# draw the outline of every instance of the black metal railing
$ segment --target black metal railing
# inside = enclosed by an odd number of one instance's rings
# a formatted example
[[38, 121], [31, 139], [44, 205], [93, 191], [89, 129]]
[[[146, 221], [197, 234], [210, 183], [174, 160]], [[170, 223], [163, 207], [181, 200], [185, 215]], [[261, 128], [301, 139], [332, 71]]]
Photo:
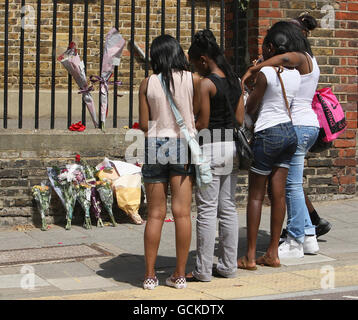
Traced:
[[[68, 39], [70, 43], [73, 38], [73, 31], [74, 3], [83, 5], [83, 42], [82, 55], [85, 67], [87, 66], [88, 54], [89, 7], [95, 2], [70, 0], [66, 1], [53, 0], [52, 13], [52, 42], [51, 51], [50, 112], [50, 129], [55, 129], [56, 93], [56, 60], [58, 17], [58, 7], [59, 3], [68, 5]], [[41, 27], [42, 5], [44, 4], [41, 0], [37, 0], [36, 15], [36, 36], [35, 77], [35, 84], [34, 93], [35, 97], [34, 110], [34, 128], [39, 130], [40, 102], [40, 83], [41, 78], [40, 67], [41, 57], [40, 53], [41, 45]], [[3, 117], [3, 128], [8, 128], [9, 94], [9, 6], [10, 0], [5, 0], [4, 9], [4, 46]], [[134, 75], [136, 46], [134, 41], [136, 36], [135, 23], [136, 13], [135, 9], [136, 5], [135, 0], [131, 0], [130, 20], [131, 24], [130, 39], [126, 39], [129, 44], [130, 55], [129, 60], [129, 93], [128, 124], [130, 128], [133, 123], [133, 106]], [[25, 28], [21, 27], [19, 33], [19, 69], [17, 78], [18, 86], [18, 117], [17, 128], [21, 129], [23, 125], [24, 85], [24, 78]], [[191, 0], [191, 37], [193, 38], [196, 28], [196, 14], [199, 5], [206, 9], [206, 27], [210, 29], [210, 11], [213, 1], [199, 1]], [[144, 69], [145, 76], [148, 76], [150, 69], [149, 57], [150, 22], [150, 16], [151, 0], [146, 0], [145, 29], [145, 46]], [[239, 60], [238, 47], [238, 14], [237, 1], [233, 1], [234, 19], [233, 56], [233, 63], [236, 71], [238, 71]], [[101, 68], [104, 51], [105, 1], [101, 0], [95, 1], [100, 4], [99, 67]], [[220, 46], [224, 49], [225, 43], [225, 0], [215, 1], [220, 3]], [[72, 124], [72, 77], [68, 75], [67, 104], [67, 128]], [[118, 128], [118, 108], [117, 87], [114, 87], [113, 102], [113, 127]], [[181, 1], [178, 0], [176, 16], [176, 37], [180, 41], [181, 33]], [[161, 1], [161, 25], [160, 30], [163, 35], [166, 31], [166, 10], [165, 1]], [[119, 29], [120, 0], [112, 0], [115, 7], [115, 27]], [[82, 102], [82, 123], [86, 124], [86, 104]], [[115, 67], [113, 80], [117, 81], [119, 77], [118, 67]], [[27, 5], [26, 0], [21, 0], [21, 7]], [[21, 12], [22, 20], [25, 14]]]

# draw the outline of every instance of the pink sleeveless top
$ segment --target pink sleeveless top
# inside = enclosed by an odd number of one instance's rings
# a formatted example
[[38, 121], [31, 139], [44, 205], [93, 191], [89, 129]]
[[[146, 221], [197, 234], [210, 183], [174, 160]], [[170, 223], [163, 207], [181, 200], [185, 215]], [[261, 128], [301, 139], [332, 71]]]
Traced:
[[[168, 100], [164, 92], [158, 76], [154, 74], [148, 79], [147, 92], [147, 98], [149, 106], [150, 118], [149, 128], [147, 133], [147, 137], [161, 137], [180, 138], [180, 130], [177, 124]], [[173, 76], [175, 92], [171, 89], [175, 103], [183, 118], [190, 135], [193, 136], [196, 134], [195, 123], [193, 111], [193, 98], [194, 92], [192, 76], [191, 72], [183, 71], [182, 76], [180, 72], [173, 72]]]

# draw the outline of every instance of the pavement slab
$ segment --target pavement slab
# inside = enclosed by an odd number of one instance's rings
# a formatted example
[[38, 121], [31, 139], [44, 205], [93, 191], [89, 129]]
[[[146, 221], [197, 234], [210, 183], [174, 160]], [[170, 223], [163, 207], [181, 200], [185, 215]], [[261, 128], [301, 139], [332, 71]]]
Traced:
[[[300, 259], [287, 259], [281, 261], [281, 268], [258, 267], [257, 271], [238, 270], [236, 278], [228, 279], [213, 277], [211, 282], [188, 283], [187, 290], [178, 290], [165, 286], [165, 279], [174, 271], [176, 262], [174, 233], [176, 225], [172, 222], [165, 222], [163, 228], [156, 266], [160, 286], [150, 291], [141, 289], [145, 269], [143, 237], [145, 225], [136, 225], [128, 223], [119, 223], [116, 228], [109, 226], [87, 230], [79, 225], [73, 225], [71, 230], [67, 231], [62, 226], [54, 225], [46, 232], [36, 229], [21, 231], [0, 229], [0, 299], [104, 300], [202, 300], [271, 299], [278, 297], [291, 297], [321, 292], [323, 287], [328, 284], [333, 286], [335, 290], [358, 286], [358, 198], [315, 203], [316, 210], [324, 218], [332, 223], [331, 231], [317, 240], [321, 251], [316, 255], [306, 255]], [[270, 235], [270, 207], [264, 207], [258, 237], [257, 256], [263, 255], [269, 243]], [[244, 255], [246, 248], [246, 216], [245, 209], [239, 208], [238, 215], [240, 229], [239, 256]], [[195, 212], [192, 212], [192, 238], [187, 267], [188, 272], [194, 268], [196, 244]], [[34, 290], [28, 290], [21, 287], [21, 281], [27, 274], [23, 267], [32, 268], [34, 279]], [[214, 254], [214, 266], [217, 260], [217, 250]]]
[[53, 246], [38, 248], [33, 248], [10, 250], [6, 250], [0, 251], [0, 265], [23, 264], [27, 264], [41, 262], [45, 262], [62, 260], [69, 259], [81, 259], [100, 256], [108, 255], [110, 254], [98, 248], [94, 245], [90, 246], [86, 245], [69, 245], [65, 246]]

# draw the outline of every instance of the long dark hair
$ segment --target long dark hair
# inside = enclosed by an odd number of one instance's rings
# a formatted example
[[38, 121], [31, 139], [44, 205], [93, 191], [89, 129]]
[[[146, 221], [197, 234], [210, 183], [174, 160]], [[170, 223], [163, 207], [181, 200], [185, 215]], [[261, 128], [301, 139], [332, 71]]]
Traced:
[[190, 66], [188, 61], [184, 53], [182, 48], [179, 43], [176, 39], [169, 35], [165, 34], [166, 35], [161, 35], [154, 39], [151, 45], [150, 51], [151, 65], [154, 73], [157, 74], [161, 73], [164, 81], [169, 90], [171, 84], [174, 91], [174, 83], [172, 74], [173, 70], [182, 72], [190, 70]]
[[188, 54], [190, 59], [199, 59], [201, 55], [206, 55], [215, 62], [218, 67], [222, 70], [231, 86], [239, 86], [238, 79], [233, 70], [231, 66], [228, 62], [219, 46], [216, 41], [215, 37], [211, 30], [207, 29], [199, 31], [194, 35], [193, 41], [189, 49]]
[[290, 22], [284, 21], [279, 21], [272, 26], [268, 31], [263, 43], [266, 47], [270, 42], [275, 49], [275, 54], [280, 54], [288, 52], [299, 52], [303, 53], [308, 52], [312, 57], [313, 55], [310, 44], [306, 37], [303, 34], [300, 28], [296, 25]]

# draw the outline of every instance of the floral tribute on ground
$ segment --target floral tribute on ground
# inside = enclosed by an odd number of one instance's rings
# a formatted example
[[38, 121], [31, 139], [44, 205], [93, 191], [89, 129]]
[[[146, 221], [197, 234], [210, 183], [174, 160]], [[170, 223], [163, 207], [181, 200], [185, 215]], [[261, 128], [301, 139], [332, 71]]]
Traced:
[[48, 226], [46, 220], [46, 213], [48, 213], [51, 197], [51, 191], [49, 187], [46, 183], [42, 183], [41, 185], [37, 185], [33, 186], [32, 191], [33, 196], [35, 200], [41, 216], [42, 224], [41, 230], [46, 231], [48, 230]]
[[[102, 212], [107, 212], [113, 227], [117, 225], [113, 212], [114, 198], [117, 198], [118, 207], [126, 213], [135, 224], [142, 224], [143, 221], [138, 213], [141, 199], [141, 185], [137, 186], [133, 186], [133, 181], [140, 181], [140, 167], [135, 165], [120, 161], [110, 161], [106, 157], [104, 161], [95, 167], [91, 167], [85, 160], [81, 159], [80, 155], [76, 155], [74, 163], [68, 164], [62, 167], [48, 167], [47, 170], [49, 181], [43, 182], [41, 186], [36, 185], [31, 189], [41, 215], [42, 223], [42, 230], [48, 230], [45, 216], [49, 209], [51, 197], [51, 187], [59, 198], [64, 208], [66, 215], [66, 224], [65, 229], [70, 230], [72, 226], [73, 215], [76, 202], [78, 202], [84, 214], [84, 222], [83, 227], [86, 229], [92, 229], [91, 217], [90, 213], [93, 213], [97, 221], [97, 227], [105, 227], [101, 217]], [[126, 186], [124, 181], [130, 181], [130, 185]], [[121, 182], [120, 190], [118, 188], [118, 182]]]

